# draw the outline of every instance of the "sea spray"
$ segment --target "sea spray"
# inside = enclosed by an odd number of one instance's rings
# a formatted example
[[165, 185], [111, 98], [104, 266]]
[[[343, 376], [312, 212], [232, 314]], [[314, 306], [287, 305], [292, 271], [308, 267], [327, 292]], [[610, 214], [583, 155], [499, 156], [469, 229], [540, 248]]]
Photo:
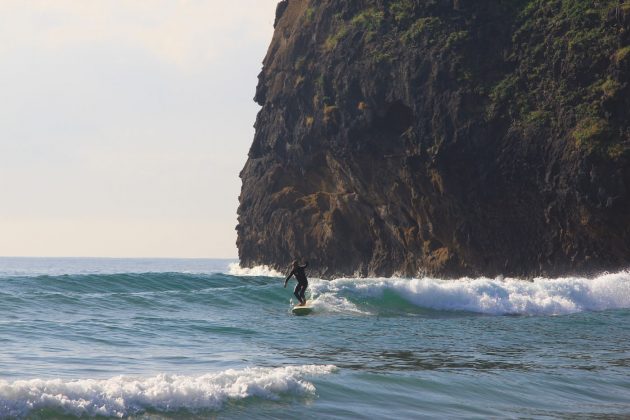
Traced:
[[268, 277], [283, 277], [283, 274], [266, 265], [262, 265], [249, 268], [242, 267], [237, 263], [229, 264], [228, 274], [235, 276], [240, 276], [247, 277], [245, 276]]

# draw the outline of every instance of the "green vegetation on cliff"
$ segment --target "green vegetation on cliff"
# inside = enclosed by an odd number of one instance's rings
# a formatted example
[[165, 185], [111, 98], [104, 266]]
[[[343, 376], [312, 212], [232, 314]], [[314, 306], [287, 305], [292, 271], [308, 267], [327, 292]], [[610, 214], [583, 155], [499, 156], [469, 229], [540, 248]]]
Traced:
[[[326, 51], [334, 50], [344, 40], [354, 42], [356, 33], [362, 33], [363, 58], [371, 62], [379, 63], [397, 58], [391, 53], [395, 49], [430, 47], [427, 52], [437, 55], [449, 54], [458, 72], [454, 80], [487, 97], [486, 114], [489, 118], [503, 117], [510, 120], [514, 128], [526, 131], [534, 126], [543, 126], [550, 131], [570, 131], [579, 149], [604, 153], [613, 147], [615, 158], [619, 155], [619, 144], [625, 141], [624, 133], [610, 128], [611, 113], [605, 107], [620, 96], [629, 94], [627, 83], [617, 80], [625, 74], [620, 71], [630, 53], [627, 30], [620, 22], [630, 10], [630, 3], [621, 3], [617, 0], [527, 0], [499, 1], [491, 13], [502, 16], [504, 24], [513, 34], [509, 44], [504, 45], [506, 57], [504, 67], [510, 69], [497, 79], [484, 79], [480, 73], [486, 70], [467, 49], [467, 45], [477, 41], [465, 27], [471, 25], [471, 19], [483, 22], [482, 16], [465, 16], [465, 7], [459, 15], [444, 16], [442, 8], [436, 6], [439, 2], [417, 2], [410, 0], [396, 0], [381, 9], [373, 6], [366, 9], [357, 9], [355, 14], [336, 13], [331, 33], [323, 44]], [[626, 153], [630, 150], [624, 145], [621, 149]]]
[[511, 95], [501, 95], [490, 104], [491, 109], [503, 109], [503, 115], [511, 118], [525, 130], [532, 123], [527, 120], [527, 115], [533, 112], [545, 111], [549, 135], [554, 132], [569, 132], [580, 151], [595, 152], [613, 158], [630, 151], [625, 132], [614, 126], [620, 123], [627, 126], [628, 121], [615, 121], [615, 109], [619, 106], [618, 99], [629, 94], [623, 61], [617, 58], [628, 40], [627, 28], [622, 23], [625, 6], [617, 1], [558, 0], [554, 1], [535, 0], [529, 2], [518, 16], [514, 33], [512, 51], [507, 61], [516, 69], [496, 85], [502, 88], [506, 85], [516, 86]]
[[270, 264], [280, 268], [299, 253], [321, 267], [320, 275], [416, 273], [528, 275], [617, 268], [630, 262], [630, 1], [610, 0], [289, 0], [284, 2], [255, 98], [263, 107], [256, 123], [256, 136], [243, 175], [243, 190], [239, 212], [239, 251], [244, 264]]

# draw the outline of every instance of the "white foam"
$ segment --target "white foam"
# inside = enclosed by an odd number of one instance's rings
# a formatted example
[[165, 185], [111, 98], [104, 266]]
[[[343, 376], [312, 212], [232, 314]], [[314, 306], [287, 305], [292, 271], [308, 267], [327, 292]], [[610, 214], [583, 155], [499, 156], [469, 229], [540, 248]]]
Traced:
[[[331, 312], [357, 314], [369, 315], [369, 312], [360, 310], [356, 305], [346, 298], [338, 296], [334, 293], [330, 293], [322, 292], [322, 288], [315, 288], [320, 291], [317, 296], [313, 298], [313, 307], [318, 312]], [[319, 284], [320, 281], [316, 280], [310, 284]]]
[[245, 276], [268, 277], [283, 277], [283, 274], [266, 265], [257, 266], [250, 268], [246, 268], [242, 267], [237, 263], [230, 263], [228, 270], [228, 274], [236, 276]]
[[330, 365], [305, 365], [274, 368], [252, 368], [240, 370], [231, 370], [199, 376], [161, 375], [150, 378], [137, 378], [120, 376], [104, 380], [88, 379], [71, 381], [38, 379], [9, 382], [0, 380], [0, 418], [25, 416], [34, 410], [45, 409], [56, 409], [68, 414], [79, 416], [97, 416], [120, 417], [141, 413], [149, 409], [153, 411], [166, 412], [185, 410], [192, 412], [220, 409], [226, 401], [256, 397], [273, 400], [278, 399], [282, 394], [299, 395], [314, 395], [315, 385], [303, 379], [305, 375], [321, 375], [333, 372], [336, 368]]
[[598, 311], [612, 309], [630, 308], [630, 272], [623, 271], [618, 273], [602, 275], [592, 279], [577, 277], [570, 277], [553, 279], [539, 278], [530, 281], [506, 278], [491, 279], [487, 278], [446, 280], [428, 278], [412, 279], [340, 279], [329, 282], [315, 282], [311, 285], [314, 295], [332, 295], [353, 300], [369, 298], [380, 299], [385, 291], [391, 291], [407, 301], [419, 307], [440, 310], [465, 311], [487, 314], [558, 315], [587, 311]]

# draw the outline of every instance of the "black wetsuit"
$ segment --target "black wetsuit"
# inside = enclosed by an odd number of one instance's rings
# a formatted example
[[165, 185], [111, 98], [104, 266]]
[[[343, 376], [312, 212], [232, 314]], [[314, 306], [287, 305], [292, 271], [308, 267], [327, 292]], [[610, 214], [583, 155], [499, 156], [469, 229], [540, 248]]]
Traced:
[[308, 281], [304, 271], [308, 264], [306, 262], [304, 266], [298, 266], [291, 271], [286, 280], [285, 283], [294, 275], [298, 283], [294, 289], [294, 294], [302, 304], [306, 302], [305, 295], [306, 290], [308, 286]]

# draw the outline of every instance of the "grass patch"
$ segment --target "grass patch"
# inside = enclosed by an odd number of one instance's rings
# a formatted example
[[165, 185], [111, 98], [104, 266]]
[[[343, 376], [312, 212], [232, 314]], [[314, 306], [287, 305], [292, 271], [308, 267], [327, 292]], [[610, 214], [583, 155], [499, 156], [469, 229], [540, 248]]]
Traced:
[[630, 45], [628, 46], [627, 46], [617, 50], [614, 55], [614, 60], [616, 64], [618, 64], [625, 60], [629, 55], [630, 57]]
[[310, 23], [313, 19], [315, 12], [315, 11], [314, 7], [311, 7], [307, 8], [304, 15], [305, 21], [306, 23]]
[[592, 150], [598, 142], [605, 140], [609, 133], [609, 129], [607, 121], [600, 118], [588, 117], [579, 122], [573, 131], [572, 136], [575, 141], [577, 146], [582, 149]]
[[389, 62], [392, 58], [392, 54], [391, 51], [384, 51], [376, 50], [378, 51], [374, 51], [371, 55], [371, 59], [373, 63], [378, 64], [385, 62]]
[[495, 116], [500, 105], [505, 102], [511, 102], [511, 99], [517, 95], [518, 90], [517, 85], [519, 81], [519, 77], [515, 74], [510, 74], [499, 82], [495, 86], [491, 88], [489, 96], [490, 100], [490, 103], [487, 110], [487, 116], [491, 117]]
[[462, 45], [467, 39], [468, 41], [469, 33], [466, 31], [458, 31], [450, 34], [446, 40], [445, 48], [450, 49], [454, 47]]
[[610, 146], [609, 146], [606, 151], [609, 158], [613, 159], [614, 160], [618, 159], [624, 155], [628, 153], [628, 149], [620, 144], [615, 144]]
[[379, 31], [384, 19], [384, 12], [379, 11], [375, 8], [370, 8], [356, 15], [348, 22], [344, 22], [342, 14], [338, 14], [333, 17], [334, 22], [339, 22], [338, 28], [335, 33], [327, 37], [324, 43], [324, 49], [327, 51], [332, 51], [338, 46], [339, 42], [343, 39], [353, 30], [359, 29], [365, 31], [365, 37], [368, 41], [373, 38], [375, 34]]
[[395, 21], [399, 24], [403, 23], [410, 20], [413, 16], [414, 4], [411, 0], [399, 0], [390, 4], [389, 9]]
[[367, 31], [377, 31], [379, 30], [384, 18], [384, 12], [379, 11], [375, 8], [371, 8], [355, 16], [351, 20], [351, 24], [359, 27]]
[[329, 36], [326, 40], [324, 44], [324, 48], [328, 51], [334, 50], [342, 39], [346, 36], [349, 31], [349, 27], [342, 23], [342, 25], [335, 34]]
[[601, 85], [601, 89], [605, 96], [611, 98], [609, 97], [614, 97], [615, 95], [621, 87], [620, 83], [613, 79], [609, 78]]
[[416, 20], [409, 28], [409, 29], [402, 34], [401, 38], [404, 44], [409, 44], [419, 40], [422, 37], [426, 35], [430, 36], [436, 33], [440, 29], [441, 25], [441, 20], [436, 17], [426, 17]]
[[547, 121], [551, 116], [552, 115], [548, 112], [543, 110], [536, 110], [531, 112], [526, 116], [525, 121], [526, 123], [531, 124], [541, 124]]

